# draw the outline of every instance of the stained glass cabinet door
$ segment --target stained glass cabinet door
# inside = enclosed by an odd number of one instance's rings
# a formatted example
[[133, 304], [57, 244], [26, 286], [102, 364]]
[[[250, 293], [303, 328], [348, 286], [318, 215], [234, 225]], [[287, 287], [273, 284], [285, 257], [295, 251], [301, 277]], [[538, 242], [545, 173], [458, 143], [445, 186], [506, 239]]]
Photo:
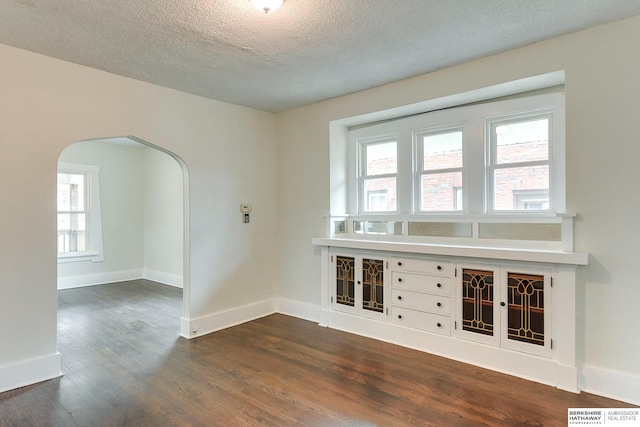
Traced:
[[502, 347], [543, 355], [547, 354], [550, 350], [551, 345], [550, 328], [550, 313], [544, 307], [551, 307], [551, 294], [550, 290], [551, 278], [549, 273], [542, 271], [507, 270], [503, 272], [502, 320], [504, 324], [503, 331]]
[[459, 295], [458, 304], [459, 312], [457, 318], [457, 335], [463, 338], [495, 345], [499, 345], [500, 339], [500, 316], [499, 305], [501, 293], [499, 283], [500, 279], [499, 268], [484, 265], [480, 266], [465, 266], [460, 269], [460, 276], [457, 287]]
[[362, 263], [362, 309], [372, 313], [383, 313], [384, 311], [384, 261], [380, 259], [363, 258]]
[[332, 288], [332, 309], [366, 317], [381, 318], [386, 316], [385, 303], [385, 295], [387, 291], [385, 284], [385, 268], [387, 263], [385, 259], [344, 254], [333, 254], [331, 263], [333, 272]]
[[352, 256], [342, 255], [332, 255], [332, 266], [334, 277], [332, 281], [332, 305], [335, 310], [343, 311], [355, 314], [357, 310], [356, 301], [356, 258]]

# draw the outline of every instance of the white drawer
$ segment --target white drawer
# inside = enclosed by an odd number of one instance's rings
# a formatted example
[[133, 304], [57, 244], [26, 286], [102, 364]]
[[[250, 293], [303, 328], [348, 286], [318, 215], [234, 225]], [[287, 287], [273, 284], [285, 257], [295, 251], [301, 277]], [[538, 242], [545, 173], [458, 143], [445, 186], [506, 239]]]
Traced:
[[449, 315], [451, 312], [451, 300], [447, 297], [427, 294], [419, 293], [398, 289], [392, 289], [392, 298], [391, 305], [401, 307], [443, 315]]
[[451, 293], [451, 278], [408, 273], [400, 272], [392, 272], [392, 289], [401, 289], [432, 294], [449, 296]]
[[450, 317], [403, 308], [394, 306], [392, 309], [392, 315], [391, 320], [394, 324], [407, 327], [450, 336], [451, 331], [450, 328]]
[[391, 258], [391, 268], [395, 271], [404, 271], [422, 273], [451, 277], [454, 273], [454, 267], [453, 263], [440, 261], [422, 259], [404, 258]]

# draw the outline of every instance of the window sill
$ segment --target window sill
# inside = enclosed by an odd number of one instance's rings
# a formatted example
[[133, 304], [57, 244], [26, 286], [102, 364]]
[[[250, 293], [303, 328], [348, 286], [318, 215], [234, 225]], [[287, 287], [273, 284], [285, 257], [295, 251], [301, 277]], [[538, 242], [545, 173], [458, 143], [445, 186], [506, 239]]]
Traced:
[[386, 251], [421, 254], [449, 256], [483, 259], [492, 259], [560, 264], [579, 266], [589, 264], [589, 253], [566, 252], [553, 250], [541, 250], [510, 248], [453, 245], [381, 241], [341, 238], [312, 238], [312, 244], [316, 246], [338, 247], [343, 248]]
[[58, 254], [58, 263], [83, 262], [89, 261], [92, 262], [103, 262], [104, 258], [102, 254], [94, 252], [81, 252], [83, 253], [63, 254]]

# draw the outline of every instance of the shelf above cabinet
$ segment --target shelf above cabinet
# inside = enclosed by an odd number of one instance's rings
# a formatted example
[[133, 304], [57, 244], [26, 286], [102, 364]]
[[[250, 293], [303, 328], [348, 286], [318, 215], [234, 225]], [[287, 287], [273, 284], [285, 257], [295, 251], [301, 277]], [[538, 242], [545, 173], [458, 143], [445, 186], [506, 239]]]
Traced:
[[354, 239], [324, 238], [312, 238], [312, 245], [320, 246], [366, 250], [387, 251], [391, 252], [460, 257], [469, 258], [532, 262], [556, 264], [562, 264], [578, 266], [583, 265], [588, 265], [589, 259], [589, 253], [568, 252], [548, 250], [539, 250], [508, 248], [482, 247], [457, 245], [446, 245], [402, 242], [394, 242]]

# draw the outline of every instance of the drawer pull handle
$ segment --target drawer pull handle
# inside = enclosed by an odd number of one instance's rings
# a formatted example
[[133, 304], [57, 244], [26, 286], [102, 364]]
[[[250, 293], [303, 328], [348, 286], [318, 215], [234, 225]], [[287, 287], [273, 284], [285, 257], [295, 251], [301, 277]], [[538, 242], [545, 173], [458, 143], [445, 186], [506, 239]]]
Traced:
[[437, 268], [438, 271], [441, 271], [442, 270], [442, 266], [438, 265]]
[[435, 285], [439, 288], [443, 288], [442, 287], [441, 283], [437, 283], [437, 285]]
[[501, 302], [500, 304], [503, 308], [505, 306], [505, 302]]
[[398, 315], [398, 319], [402, 319], [402, 315]]
[[441, 307], [442, 305], [439, 301], [437, 304], [438, 307]]
[[442, 326], [442, 324], [438, 322], [437, 325], [438, 328], [441, 328]]
[[398, 278], [398, 282], [402, 282], [402, 278]]
[[398, 267], [399, 266], [402, 266], [402, 262], [397, 262]]
[[402, 300], [402, 296], [398, 295], [400, 296], [397, 296], [398, 301], [399, 300]]

